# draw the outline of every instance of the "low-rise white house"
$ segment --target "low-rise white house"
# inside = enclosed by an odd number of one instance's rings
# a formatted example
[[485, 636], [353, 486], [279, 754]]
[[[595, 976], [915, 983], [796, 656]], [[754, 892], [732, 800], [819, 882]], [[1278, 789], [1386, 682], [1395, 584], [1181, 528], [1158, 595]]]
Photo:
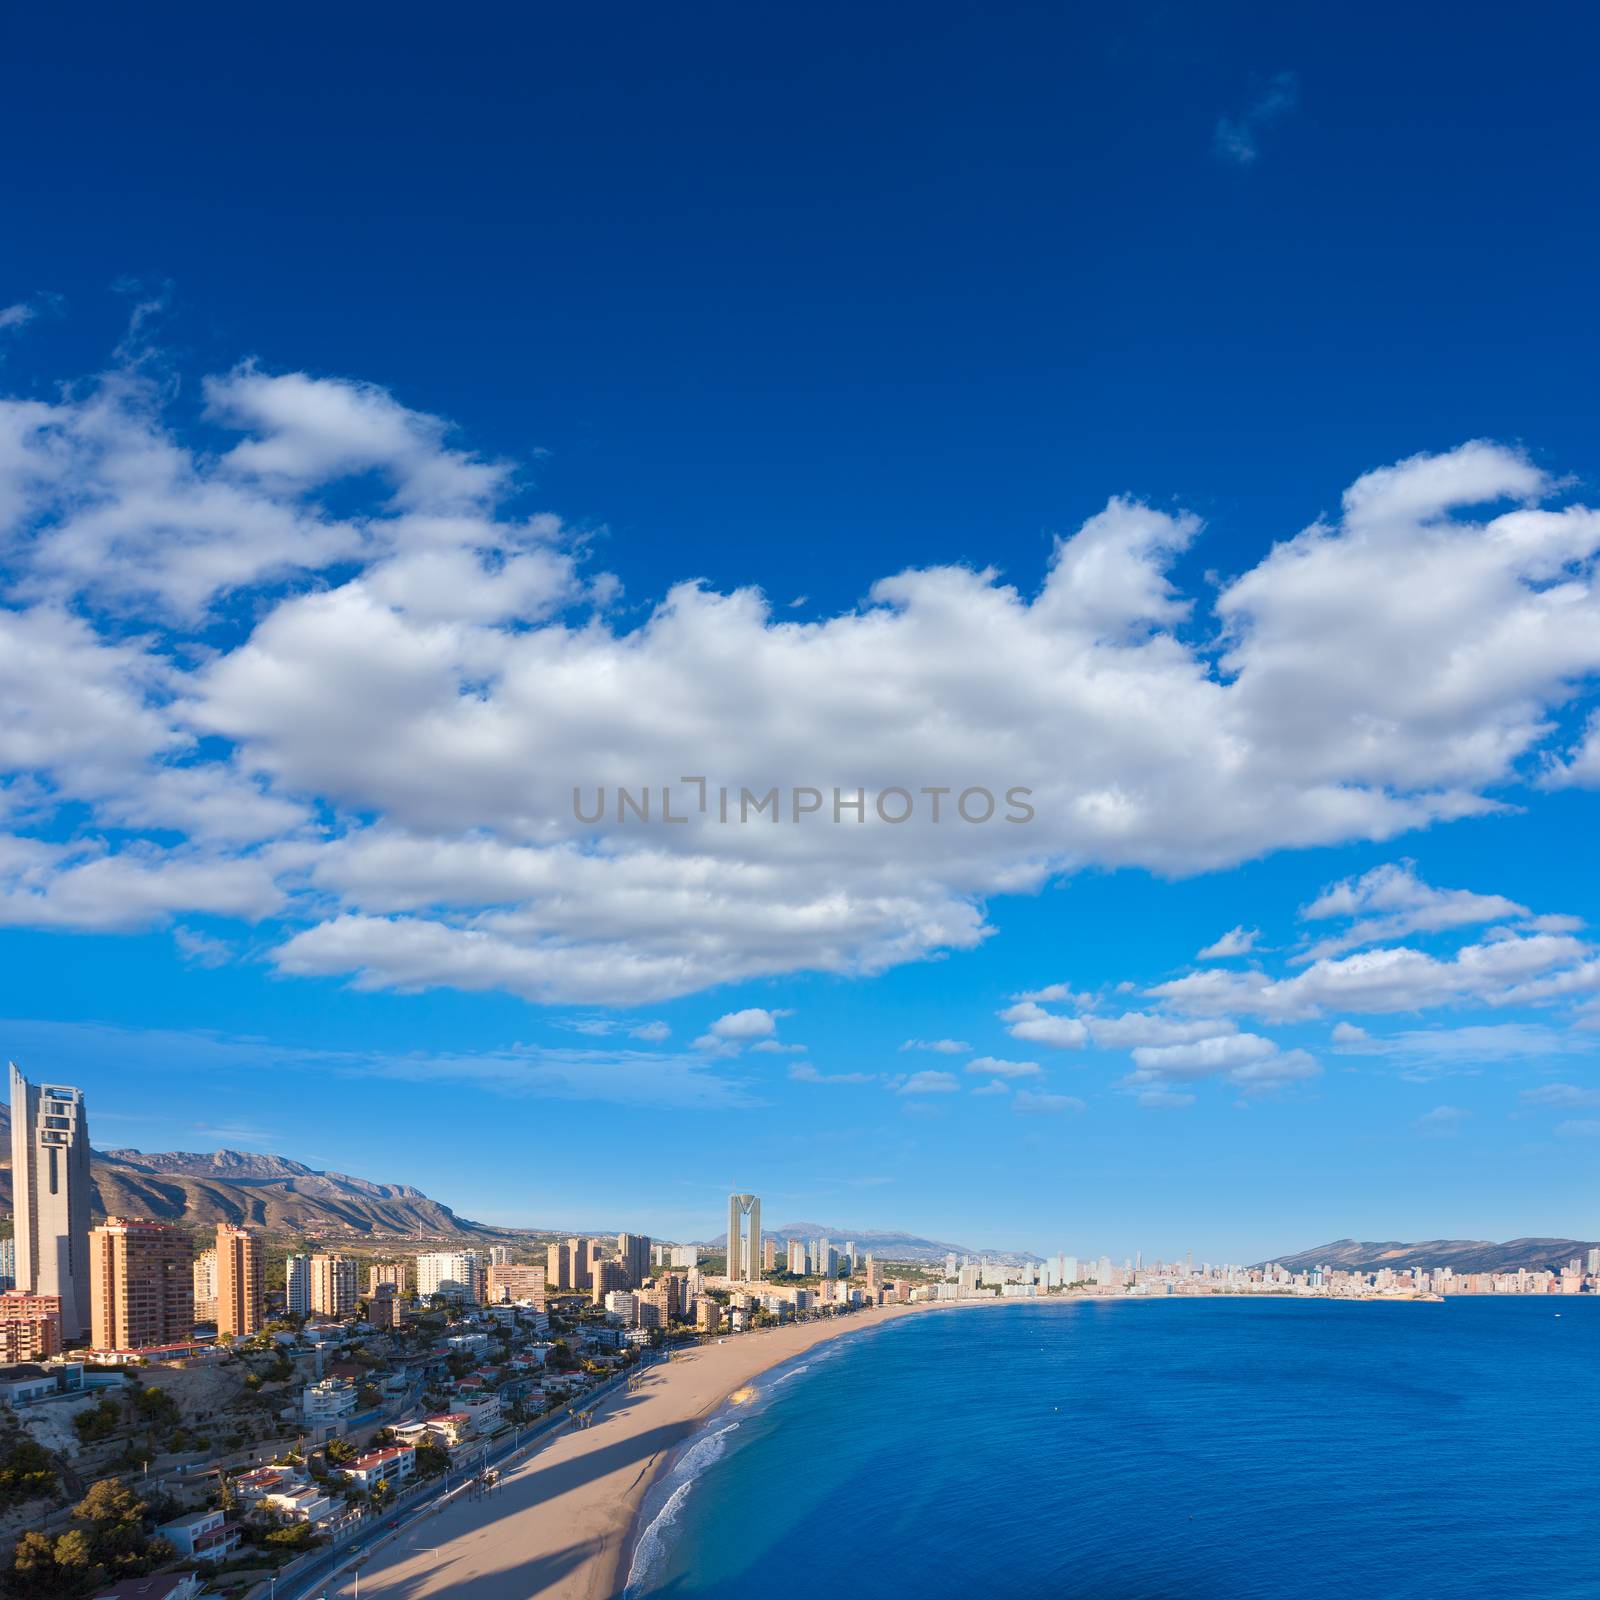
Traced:
[[415, 1448], [410, 1445], [391, 1445], [370, 1450], [348, 1462], [340, 1469], [345, 1477], [357, 1487], [369, 1493], [380, 1484], [385, 1483], [397, 1487], [415, 1475]]
[[337, 1424], [355, 1412], [358, 1401], [357, 1388], [351, 1380], [342, 1378], [326, 1378], [304, 1388], [302, 1400], [302, 1412], [307, 1423], [316, 1426]]
[[216, 1509], [195, 1512], [158, 1525], [157, 1533], [170, 1542], [179, 1554], [199, 1560], [215, 1561], [224, 1559], [240, 1547], [241, 1533], [237, 1526], [228, 1522], [224, 1511]]

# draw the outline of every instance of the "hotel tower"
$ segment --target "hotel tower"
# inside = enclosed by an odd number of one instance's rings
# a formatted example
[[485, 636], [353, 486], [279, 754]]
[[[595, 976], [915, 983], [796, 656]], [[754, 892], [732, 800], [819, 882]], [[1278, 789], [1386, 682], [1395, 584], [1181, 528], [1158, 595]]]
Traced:
[[30, 1084], [12, 1062], [9, 1076], [16, 1273], [16, 1287], [27, 1294], [60, 1298], [62, 1339], [69, 1342], [86, 1338], [91, 1326], [89, 1239], [91, 1200], [89, 1133], [82, 1091], [68, 1086]]
[[734, 1194], [729, 1196], [727, 1238], [727, 1275], [730, 1280], [748, 1282], [760, 1280], [762, 1276], [760, 1201], [758, 1196], [751, 1194]]

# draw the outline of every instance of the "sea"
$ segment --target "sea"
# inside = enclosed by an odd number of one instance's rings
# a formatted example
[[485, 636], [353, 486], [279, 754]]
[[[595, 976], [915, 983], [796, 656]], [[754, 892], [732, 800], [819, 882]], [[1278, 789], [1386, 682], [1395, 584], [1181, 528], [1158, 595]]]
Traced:
[[628, 1599], [747, 1600], [754, 1594], [843, 1593], [935, 1600], [1028, 1596], [1100, 1600], [1500, 1600], [1600, 1598], [1600, 1297], [1526, 1296], [1395, 1303], [1266, 1298], [1036, 1301], [932, 1311], [848, 1334], [762, 1376], [749, 1403], [724, 1406], [680, 1452], [646, 1499], [626, 1591]]

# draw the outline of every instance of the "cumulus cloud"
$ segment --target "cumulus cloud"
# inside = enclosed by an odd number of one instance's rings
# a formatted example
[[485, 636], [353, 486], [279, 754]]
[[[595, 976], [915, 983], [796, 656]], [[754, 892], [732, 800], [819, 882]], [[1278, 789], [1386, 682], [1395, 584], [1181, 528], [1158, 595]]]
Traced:
[[972, 1048], [966, 1041], [943, 1038], [934, 1040], [907, 1039], [900, 1047], [901, 1052], [912, 1051], [922, 1051], [941, 1054], [965, 1054]]
[[[986, 903], [1089, 865], [1196, 873], [1280, 849], [1377, 839], [1493, 807], [1490, 791], [1547, 756], [1553, 717], [1600, 673], [1599, 514], [1555, 501], [1560, 489], [1521, 453], [1483, 442], [1381, 468], [1352, 484], [1336, 522], [1314, 524], [1214, 591], [1181, 592], [1171, 563], [1204, 535], [1198, 521], [1115, 495], [1019, 583], [958, 566], [884, 576], [858, 607], [805, 622], [752, 589], [721, 593], [683, 582], [622, 624], [595, 609], [613, 587], [561, 519], [527, 509], [515, 469], [458, 441], [448, 423], [360, 381], [241, 366], [204, 385], [209, 432], [193, 435], [136, 369], [65, 388], [56, 400], [0, 399], [0, 769], [13, 833], [73, 850], [34, 857], [25, 882], [0, 882], [5, 917], [49, 926], [120, 927], [192, 913], [281, 919], [276, 968], [370, 987], [500, 989], [546, 1004], [639, 1004], [798, 969], [855, 975], [978, 946], [990, 933]], [[867, 821], [721, 826], [712, 807], [682, 823], [580, 823], [572, 791], [672, 783], [708, 764], [708, 786], [862, 788]], [[1083, 1006], [1063, 985], [1018, 999], [1014, 1037], [1076, 1049], [1086, 1025], [1043, 1008]], [[950, 792], [1029, 787], [1034, 821], [971, 826], [950, 815]], [[946, 821], [878, 822], [870, 798], [890, 787], [946, 791]], [[161, 892], [143, 881], [163, 851]]]
[[1033, 1043], [1047, 1044], [1059, 1048], [1081, 1048], [1088, 1039], [1088, 1030], [1082, 1021], [1047, 1012], [1043, 1007], [1032, 1001], [1021, 1001], [1001, 1012], [1000, 1017], [1013, 1037]]
[[1259, 930], [1245, 928], [1239, 924], [1198, 952], [1197, 959], [1202, 960], [1227, 958], [1249, 953], [1259, 936]]

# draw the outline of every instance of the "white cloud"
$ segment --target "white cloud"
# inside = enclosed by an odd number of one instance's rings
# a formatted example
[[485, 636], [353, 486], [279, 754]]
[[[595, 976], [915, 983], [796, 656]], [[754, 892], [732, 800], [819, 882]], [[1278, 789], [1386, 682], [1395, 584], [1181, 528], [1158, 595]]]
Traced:
[[1573, 1119], [1560, 1122], [1554, 1130], [1558, 1137], [1567, 1138], [1577, 1138], [1600, 1137], [1600, 1119]]
[[901, 1052], [912, 1051], [923, 1051], [941, 1054], [965, 1054], [972, 1048], [966, 1041], [943, 1038], [935, 1040], [908, 1039], [899, 1047]]
[[1096, 1045], [1105, 1048], [1131, 1048], [1144, 1045], [1173, 1045], [1213, 1038], [1236, 1031], [1236, 1025], [1226, 1019], [1214, 1018], [1187, 1020], [1143, 1012], [1126, 1012], [1118, 1017], [1087, 1016], [1081, 1019]]
[[857, 1085], [876, 1081], [876, 1074], [856, 1072], [848, 1073], [823, 1073], [809, 1062], [792, 1064], [788, 1070], [788, 1077], [793, 1081], [815, 1084], [834, 1084]]
[[1195, 1015], [1257, 1016], [1268, 1020], [1291, 1021], [1315, 1018], [1330, 1010], [1374, 1014], [1419, 1010], [1471, 1000], [1493, 1005], [1548, 996], [1558, 968], [1560, 981], [1577, 990], [1600, 981], [1600, 972], [1592, 980], [1578, 964], [1588, 947], [1570, 936], [1501, 932], [1443, 959], [1404, 946], [1365, 951], [1339, 959], [1319, 959], [1293, 978], [1275, 979], [1264, 973], [1207, 970], [1151, 987], [1146, 993], [1180, 1012]]
[[1251, 1033], [1232, 1033], [1181, 1044], [1137, 1047], [1131, 1053], [1139, 1070], [1167, 1078], [1208, 1077], [1247, 1064], [1255, 1063], [1276, 1055], [1278, 1048], [1273, 1041]]
[[671, 1032], [670, 1026], [662, 1020], [655, 1020], [630, 1029], [630, 1036], [643, 1041], [659, 1043], [668, 1038]]
[[1197, 959], [1202, 960], [1227, 958], [1249, 953], [1259, 936], [1259, 930], [1238, 925], [1198, 952]]
[[[1195, 873], [1281, 849], [1374, 839], [1493, 807], [1492, 790], [1544, 755], [1553, 717], [1600, 673], [1600, 603], [1592, 578], [1600, 515], [1582, 506], [1542, 509], [1558, 488], [1521, 454], [1482, 442], [1370, 473], [1349, 489], [1339, 522], [1307, 528], [1218, 590], [1179, 591], [1171, 562], [1202, 535], [1197, 522], [1117, 496], [1055, 548], [1041, 583], [949, 566], [885, 576], [857, 608], [805, 622], [758, 594], [678, 584], [639, 620], [595, 615], [609, 580], [583, 577], [584, 542], [553, 517], [514, 512], [515, 472], [455, 441], [447, 424], [361, 382], [239, 367], [205, 386], [212, 433], [195, 440], [172, 419], [166, 392], [123, 370], [45, 401], [0, 399], [0, 530], [9, 585], [0, 630], [0, 744], [10, 825], [105, 856], [174, 849], [194, 870], [145, 915], [217, 909], [217, 880], [261, 870], [271, 889], [223, 896], [236, 915], [282, 914], [278, 970], [376, 986], [498, 988], [544, 1003], [636, 1004], [800, 969], [855, 975], [978, 945], [989, 933], [984, 903], [1089, 865]], [[1032, 824], [782, 825], [579, 825], [572, 788], [674, 783], [688, 761], [715, 785], [1031, 788]], [[53, 926], [131, 926], [126, 888], [107, 869], [56, 895], [44, 881], [81, 858], [62, 858], [7, 901], [9, 916]], [[1075, 1048], [1086, 1023], [1046, 1012], [1016, 1018], [1044, 1041]], [[1086, 1005], [1056, 985], [1018, 1005]]]
[[896, 1091], [903, 1095], [943, 1094], [957, 1092], [959, 1084], [954, 1075], [946, 1071], [929, 1069], [917, 1072], [897, 1081], [894, 1086]]
[[1541, 1108], [1600, 1108], [1600, 1089], [1584, 1087], [1567, 1083], [1549, 1083], [1522, 1091], [1520, 1097], [1526, 1105]]
[[973, 1095], [982, 1096], [1003, 1096], [1011, 1093], [1012, 1085], [1000, 1079], [994, 1079], [986, 1084], [976, 1086], [970, 1091]]
[[1033, 1043], [1047, 1044], [1059, 1048], [1081, 1048], [1088, 1040], [1088, 1030], [1082, 1021], [1046, 1012], [1040, 1005], [1030, 1001], [1021, 1001], [998, 1014], [1007, 1027], [1007, 1031], [1014, 1037]]
[[1030, 1061], [1013, 1061], [987, 1056], [983, 1056], [974, 1059], [967, 1064], [965, 1071], [990, 1077], [1011, 1078], [1039, 1076], [1043, 1071], [1038, 1063]]
[[[1530, 918], [1528, 909], [1502, 896], [1433, 888], [1418, 878], [1410, 861], [1381, 866], [1356, 879], [1348, 879], [1329, 887], [1300, 914], [1308, 920], [1352, 918], [1351, 926], [1339, 934], [1323, 939], [1293, 959], [1301, 963], [1343, 953], [1360, 946], [1399, 939], [1415, 932], [1438, 932], [1497, 920]], [[1547, 926], [1567, 919], [1540, 919]]]

